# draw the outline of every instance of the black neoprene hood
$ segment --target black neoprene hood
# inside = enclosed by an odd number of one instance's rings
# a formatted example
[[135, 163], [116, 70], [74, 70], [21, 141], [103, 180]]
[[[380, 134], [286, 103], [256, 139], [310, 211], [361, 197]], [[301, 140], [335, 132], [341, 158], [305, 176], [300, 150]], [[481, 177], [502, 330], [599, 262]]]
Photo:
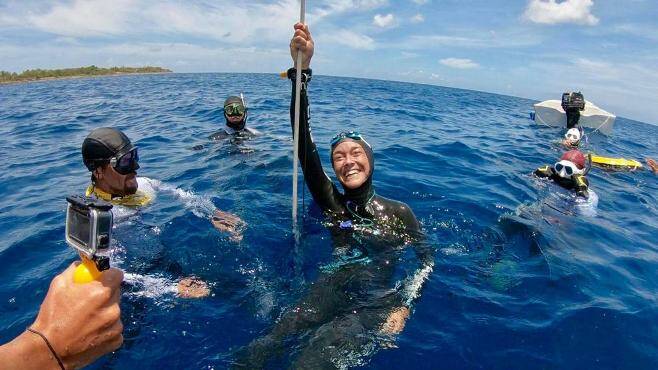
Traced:
[[93, 130], [84, 140], [81, 149], [84, 164], [91, 172], [97, 167], [98, 163], [103, 161], [108, 160], [119, 153], [126, 153], [134, 148], [129, 138], [122, 132], [116, 128], [106, 127], [102, 127]]

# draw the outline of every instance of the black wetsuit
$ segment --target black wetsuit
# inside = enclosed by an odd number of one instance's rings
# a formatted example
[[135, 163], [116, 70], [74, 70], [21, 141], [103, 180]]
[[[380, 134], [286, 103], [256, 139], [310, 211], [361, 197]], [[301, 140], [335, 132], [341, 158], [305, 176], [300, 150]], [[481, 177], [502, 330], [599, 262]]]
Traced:
[[[233, 144], [240, 144], [245, 141], [257, 136], [257, 132], [249, 128], [243, 126], [243, 129], [235, 129], [227, 126], [209, 135], [208, 139], [215, 141], [223, 140], [229, 138]], [[193, 150], [201, 150], [205, 148], [204, 144], [199, 144], [192, 147]]]
[[[323, 266], [318, 280], [312, 284], [304, 297], [282, 315], [270, 333], [254, 341], [238, 355], [237, 367], [262, 368], [276, 352], [282, 353], [285, 344], [290, 349], [289, 339], [298, 338], [303, 340], [291, 366], [296, 369], [331, 369], [358, 364], [363, 356], [370, 355], [379, 347], [382, 336], [379, 331], [388, 316], [397, 309], [408, 307], [418, 298], [420, 289], [433, 268], [433, 249], [426, 244], [422, 237], [419, 223], [410, 208], [404, 203], [388, 199], [375, 194], [372, 184], [373, 162], [370, 178], [359, 188], [342, 194], [323, 170], [317, 150], [310, 134], [308, 100], [305, 82], [301, 95], [299, 157], [305, 180], [314, 199], [330, 218], [334, 258], [332, 263]], [[404, 259], [404, 251], [411, 243], [421, 267], [410, 273], [401, 270], [400, 261]], [[293, 81], [291, 108], [291, 122], [294, 118], [295, 94]]]
[[256, 134], [254, 131], [248, 128], [244, 127], [241, 129], [234, 129], [228, 126], [226, 127], [216, 132], [215, 132], [207, 137], [211, 140], [219, 140], [224, 139], [228, 137], [233, 137], [250, 138], [255, 136]]
[[568, 178], [563, 178], [557, 173], [553, 167], [547, 165], [539, 168], [533, 173], [538, 177], [549, 178], [559, 185], [566, 189], [575, 191], [577, 195], [585, 198], [589, 198], [588, 188], [589, 184], [585, 175], [579, 174], [575, 174]]
[[[300, 111], [299, 144], [299, 158], [305, 181], [314, 200], [322, 209], [337, 221], [348, 221], [355, 224], [372, 223], [372, 227], [383, 232], [403, 232], [413, 236], [420, 232], [420, 226], [412, 210], [404, 203], [386, 198], [376, 194], [372, 185], [372, 174], [374, 170], [374, 163], [371, 163], [371, 174], [365, 183], [357, 189], [351, 190], [346, 188], [344, 194], [339, 191], [337, 187], [324, 172], [316, 146], [313, 141], [309, 124], [310, 115], [308, 97], [306, 89], [307, 83], [302, 84]], [[294, 126], [295, 87], [294, 82], [290, 109], [291, 122]]]

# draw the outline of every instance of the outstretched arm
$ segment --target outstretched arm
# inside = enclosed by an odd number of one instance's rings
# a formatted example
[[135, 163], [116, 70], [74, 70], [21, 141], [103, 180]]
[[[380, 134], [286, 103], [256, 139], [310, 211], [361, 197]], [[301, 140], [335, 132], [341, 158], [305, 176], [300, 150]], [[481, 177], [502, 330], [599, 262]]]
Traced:
[[323, 169], [317, 149], [312, 137], [309, 123], [310, 117], [307, 87], [311, 79], [310, 62], [313, 54], [314, 44], [307, 26], [298, 22], [294, 27], [295, 33], [290, 44], [291, 55], [295, 64], [295, 68], [288, 70], [288, 77], [292, 82], [292, 95], [290, 107], [291, 124], [294, 131], [295, 105], [295, 98], [296, 60], [297, 51], [302, 52], [302, 87], [300, 97], [299, 136], [299, 159], [307, 186], [314, 199], [324, 211], [339, 212], [342, 208], [339, 198], [339, 192]]
[[406, 228], [413, 241], [413, 247], [420, 265], [418, 269], [404, 280], [400, 289], [401, 305], [392, 309], [386, 321], [382, 326], [381, 331], [385, 334], [398, 334], [403, 330], [407, 319], [410, 315], [413, 302], [419, 298], [423, 287], [433, 270], [434, 264], [434, 248], [427, 244], [426, 240], [420, 228], [420, 225], [412, 211], [407, 206], [408, 214], [404, 217]]

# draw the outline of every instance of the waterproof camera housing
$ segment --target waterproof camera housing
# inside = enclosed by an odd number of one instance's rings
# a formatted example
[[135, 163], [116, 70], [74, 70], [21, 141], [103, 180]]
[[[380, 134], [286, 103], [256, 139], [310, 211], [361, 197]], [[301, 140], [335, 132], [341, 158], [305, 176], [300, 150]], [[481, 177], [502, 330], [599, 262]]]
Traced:
[[83, 256], [95, 262], [100, 271], [109, 268], [109, 259], [98, 254], [109, 248], [113, 223], [113, 215], [111, 211], [112, 206], [110, 203], [94, 198], [78, 195], [66, 197], [68, 203], [66, 215], [66, 226], [65, 228], [67, 244], [76, 250]]

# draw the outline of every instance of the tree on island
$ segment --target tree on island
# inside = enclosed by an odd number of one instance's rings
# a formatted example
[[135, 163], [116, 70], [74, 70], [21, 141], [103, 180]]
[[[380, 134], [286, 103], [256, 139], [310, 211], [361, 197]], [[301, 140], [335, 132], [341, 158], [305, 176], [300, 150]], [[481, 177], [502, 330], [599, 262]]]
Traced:
[[33, 81], [43, 79], [51, 79], [75, 77], [88, 76], [96, 76], [122, 74], [153, 73], [169, 73], [173, 71], [159, 67], [150, 66], [140, 67], [121, 67], [101, 68], [94, 65], [86, 67], [48, 70], [42, 69], [36, 69], [26, 70], [20, 74], [3, 71], [0, 71], [0, 83], [28, 81]]

